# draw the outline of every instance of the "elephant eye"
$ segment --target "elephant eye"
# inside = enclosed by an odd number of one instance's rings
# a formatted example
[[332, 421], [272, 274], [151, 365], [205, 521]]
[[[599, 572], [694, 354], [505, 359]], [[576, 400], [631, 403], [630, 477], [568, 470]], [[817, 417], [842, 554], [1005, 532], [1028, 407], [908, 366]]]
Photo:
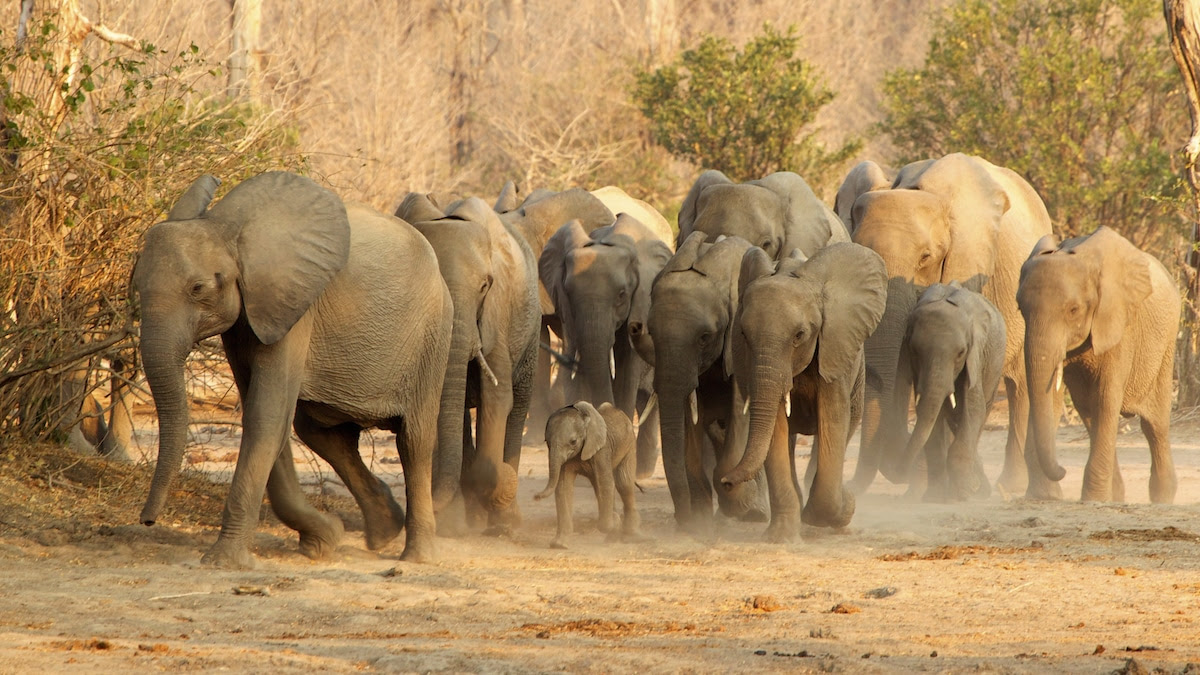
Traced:
[[192, 296], [198, 296], [202, 294], [205, 288], [205, 284], [201, 281], [197, 281], [192, 284], [190, 291]]
[[799, 343], [803, 341], [805, 336], [805, 331], [802, 329], [795, 334], [794, 338], [794, 342]]
[[920, 259], [920, 264], [923, 265], [927, 263], [932, 257], [931, 253], [927, 251], [923, 253]]
[[704, 332], [699, 335], [698, 339], [701, 344], [707, 344], [711, 339], [713, 334], [710, 332]]
[[766, 240], [761, 244], [761, 248], [765, 250], [769, 250], [772, 242], [770, 240]]

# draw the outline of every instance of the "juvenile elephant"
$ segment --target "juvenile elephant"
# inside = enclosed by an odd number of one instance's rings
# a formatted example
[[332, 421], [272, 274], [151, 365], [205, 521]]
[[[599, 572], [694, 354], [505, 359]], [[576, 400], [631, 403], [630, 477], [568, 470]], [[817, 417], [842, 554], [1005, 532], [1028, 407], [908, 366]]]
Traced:
[[[300, 176], [275, 171], [246, 180], [208, 209], [219, 181], [208, 175], [197, 180], [171, 211], [167, 221], [149, 228], [132, 279], [141, 301], [141, 352], [160, 423], [159, 456], [149, 496], [139, 520], [148, 525], [156, 521], [180, 466], [187, 434], [188, 414], [183, 364], [196, 341], [220, 334], [241, 399], [244, 426], [240, 450], [217, 541], [202, 559], [208, 563], [246, 568], [254, 562], [247, 546], [258, 520], [264, 488], [279, 519], [300, 533], [300, 552], [318, 559], [335, 549], [344, 529], [339, 519], [318, 512], [306, 503], [293, 466], [289, 428], [333, 467], [363, 509], [367, 546], [376, 550], [406, 529], [405, 560], [427, 560], [433, 555], [434, 519], [431, 479], [439, 400], [451, 335], [452, 305], [432, 248], [417, 231], [404, 222], [362, 205], [346, 205], [333, 193]], [[357, 450], [360, 431], [372, 426], [394, 431], [405, 476], [408, 516], [393, 499], [389, 488], [366, 468]]]
[[[648, 319], [652, 281], [672, 255], [669, 247], [654, 232], [628, 214], [622, 214], [614, 223], [587, 233], [579, 221], [571, 221], [558, 230], [545, 245], [539, 263], [539, 276], [554, 302], [555, 310], [562, 326], [568, 356], [578, 355], [575, 395], [595, 405], [606, 402], [613, 403], [628, 416], [633, 417], [639, 387], [649, 366], [635, 351], [633, 340], [643, 332]], [[643, 423], [639, 437], [638, 468], [641, 475], [650, 474], [657, 460], [657, 419], [651, 414]]]
[[1124, 488], [1114, 447], [1120, 415], [1138, 415], [1151, 452], [1149, 495], [1153, 503], [1172, 503], [1176, 492], [1176, 476], [1170, 447], [1169, 432], [1175, 343], [1180, 313], [1180, 297], [1171, 276], [1156, 258], [1141, 251], [1114, 230], [1102, 226], [1088, 236], [1070, 239], [1057, 246], [1050, 236], [1039, 241], [1021, 270], [1017, 301], [1025, 321], [1025, 362], [1030, 386], [1032, 451], [1028, 452], [1031, 498], [1062, 498], [1058, 481], [1066, 474], [1055, 456], [1055, 434], [1064, 382], [1090, 436], [1090, 451], [1084, 473], [1081, 499], [1085, 501], [1124, 501]]
[[[566, 539], [573, 531], [573, 501], [575, 476], [582, 473], [591, 483], [597, 499], [599, 512], [598, 530], [628, 541], [639, 541], [643, 539], [639, 530], [640, 521], [635, 502], [636, 489], [634, 473], [636, 464], [634, 430], [632, 422], [626, 414], [608, 403], [601, 403], [597, 409], [584, 400], [555, 411], [548, 419], [545, 432], [549, 461], [548, 486], [534, 497], [539, 501], [554, 493], [556, 501], [557, 532], [550, 548], [566, 548]], [[620, 496], [624, 507], [619, 534], [614, 524], [614, 491]]]
[[[747, 448], [739, 463], [720, 479], [725, 490], [750, 480], [765, 466], [770, 495], [771, 518], [766, 537], [775, 543], [798, 537], [800, 520], [814, 526], [844, 527], [854, 513], [855, 497], [841, 485], [846, 443], [861, 417], [865, 373], [863, 343], [882, 317], [886, 303], [887, 279], [883, 260], [870, 249], [853, 243], [834, 243], [822, 249], [806, 261], [796, 253], [774, 265], [760, 248], [747, 249], [741, 264], [739, 279], [740, 299], [733, 336], [734, 378], [749, 411]], [[795, 460], [788, 437], [790, 431], [814, 436], [815, 473], [810, 494], [801, 514], [801, 489], [796, 480]]]
[[799, 249], [808, 257], [829, 243], [849, 240], [848, 232], [840, 219], [819, 199], [800, 176], [791, 172], [776, 172], [761, 179], [736, 185], [719, 171], [707, 170], [698, 177], [683, 202], [678, 220], [679, 228], [677, 242], [679, 246], [695, 231], [705, 232], [711, 242], [721, 235], [740, 237], [763, 249], [771, 259], [777, 260], [788, 256], [792, 250]]
[[[982, 294], [998, 308], [1007, 325], [1004, 374], [1009, 410], [1009, 427], [1004, 466], [997, 484], [1010, 493], [1025, 489], [1027, 479], [1023, 454], [1028, 408], [1022, 352], [1023, 321], [1015, 301], [1020, 266], [1039, 238], [1050, 233], [1050, 218], [1043, 203], [1031, 186], [1017, 174], [979, 158], [956, 153], [934, 160], [916, 162], [902, 168], [890, 189], [867, 191], [856, 199], [852, 212], [853, 241], [875, 250], [886, 263], [889, 281], [887, 307], [880, 324], [866, 344], [868, 383], [859, 458], [852, 483], [854, 491], [865, 491], [873, 480], [882, 458], [900, 455], [906, 444], [906, 417], [894, 414], [908, 405], [894, 400], [897, 395], [905, 399], [909, 392], [896, 392], [896, 366], [909, 315], [923, 291], [931, 284], [955, 281]], [[907, 473], [887, 475], [890, 480], [901, 481]], [[899, 465], [889, 460], [887, 467]]]
[[[688, 236], [653, 284], [649, 326], [655, 352], [654, 388], [658, 402], [664, 470], [678, 525], [702, 534], [710, 527], [713, 510], [713, 483], [740, 460], [745, 441], [744, 411], [735, 405], [731, 377], [733, 320], [738, 308], [738, 275], [743, 255], [752, 245], [738, 237], [727, 237], [714, 244], [706, 243], [707, 235], [701, 231]], [[720, 510], [726, 515], [751, 520], [767, 519], [765, 480], [760, 474], [757, 480], [717, 493]], [[716, 459], [712, 481], [705, 472], [710, 456]]]
[[977, 450], [979, 438], [1002, 375], [1006, 342], [1005, 325], [997, 309], [981, 295], [954, 283], [932, 285], [923, 293], [910, 316], [898, 363], [895, 404], [904, 407], [893, 413], [907, 420], [908, 391], [916, 395], [916, 422], [904, 453], [890, 460], [898, 464], [890, 469], [897, 475], [904, 475], [916, 462], [919, 452], [924, 451], [927, 468], [927, 483], [916, 476], [910, 478], [910, 492], [916, 495], [927, 485], [925, 499], [929, 501], [963, 500], [973, 496], [987, 496], [990, 491]]
[[[540, 319], [535, 262], [525, 240], [502, 223], [490, 206], [475, 197], [458, 202], [447, 216], [412, 223], [434, 248], [442, 277], [449, 288], [454, 307], [454, 328], [442, 392], [438, 425], [439, 444], [434, 464], [433, 492], [435, 508], [442, 510], [456, 496], [461, 481], [471, 502], [487, 511], [492, 531], [501, 532], [520, 523], [519, 510], [515, 502], [522, 436], [533, 384]], [[467, 446], [467, 455], [464, 459], [464, 442], [469, 431], [469, 408], [476, 407], [476, 447]], [[461, 523], [439, 523], [445, 533], [460, 529]]]

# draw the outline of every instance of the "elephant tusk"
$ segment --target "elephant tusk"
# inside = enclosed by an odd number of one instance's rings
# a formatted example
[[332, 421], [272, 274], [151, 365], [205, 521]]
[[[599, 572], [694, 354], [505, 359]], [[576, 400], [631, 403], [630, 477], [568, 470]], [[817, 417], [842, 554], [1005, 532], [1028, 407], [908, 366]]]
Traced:
[[649, 416], [657, 405], [658, 403], [658, 399], [657, 392], [653, 392], [650, 396], [643, 410], [639, 416], [639, 424]]
[[491, 382], [493, 386], [498, 386], [498, 380], [488, 364], [483, 354], [482, 349], [480, 349], [476, 355], [476, 359], [480, 365], [483, 372]]
[[791, 396], [789, 391], [785, 396], [784, 402], [785, 406], [785, 416], [790, 417], [791, 411]]
[[690, 412], [693, 425], [698, 424], [698, 406], [696, 393], [694, 389], [688, 396], [688, 400], [690, 408]]
[[954, 409], [956, 408], [956, 400], [955, 395], [952, 391], [949, 396], [949, 400], [951, 408]]
[[1056, 375], [1056, 380], [1055, 391], [1057, 392], [1062, 390], [1063, 386], [1063, 368], [1061, 362], [1057, 368]]

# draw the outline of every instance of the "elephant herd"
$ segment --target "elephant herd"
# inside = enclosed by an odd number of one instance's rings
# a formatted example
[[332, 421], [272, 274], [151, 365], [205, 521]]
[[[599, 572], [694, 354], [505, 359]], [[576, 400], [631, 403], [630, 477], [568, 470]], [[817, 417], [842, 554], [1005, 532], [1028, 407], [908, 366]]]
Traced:
[[[507, 533], [521, 523], [517, 489], [522, 442], [550, 444], [550, 493], [558, 498], [558, 547], [571, 532], [571, 486], [577, 472], [591, 478], [600, 502], [600, 528], [627, 539], [640, 540], [634, 481], [662, 463], [678, 527], [703, 534], [717, 510], [732, 518], [767, 523], [768, 541], [796, 539], [801, 524], [843, 528], [878, 472], [930, 501], [986, 496], [991, 488], [976, 449], [984, 421], [1002, 380], [1009, 408], [1008, 441], [997, 489], [1036, 498], [1062, 498], [1053, 438], [1067, 389], [1092, 439], [1081, 492], [1083, 500], [1122, 500], [1125, 492], [1113, 447], [1120, 415], [1139, 415], [1151, 449], [1150, 500], [1172, 502], [1176, 487], [1168, 431], [1179, 295], [1165, 267], [1109, 228], [1056, 244], [1043, 201], [1020, 175], [976, 157], [954, 154], [907, 165], [893, 175], [869, 161], [850, 170], [831, 210], [795, 173], [781, 172], [739, 185], [715, 170], [701, 173], [681, 206], [677, 238], [659, 212], [615, 187], [532, 192], [521, 202], [510, 183], [494, 204], [453, 195], [409, 193], [392, 216], [349, 202], [301, 176], [277, 171], [248, 179], [213, 204], [218, 179], [201, 176], [146, 237], [132, 277], [140, 301], [142, 357], [160, 425], [159, 457], [141, 522], [156, 522], [181, 463], [189, 422], [183, 364], [197, 341], [220, 335], [243, 405], [243, 435], [218, 538], [204, 562], [246, 568], [264, 490], [281, 522], [298, 531], [300, 552], [317, 559], [335, 550], [344, 530], [339, 519], [309, 506], [293, 467], [291, 431], [334, 468], [363, 511], [366, 546], [376, 550], [405, 533], [404, 560], [431, 558], [436, 534]], [[405, 479], [404, 507], [358, 455], [359, 434], [371, 426], [394, 432]], [[796, 434], [813, 435], [813, 454], [803, 478], [798, 474], [793, 450]], [[842, 484], [846, 443], [862, 427], [854, 479]], [[614, 491], [625, 506], [620, 528], [613, 521]], [[560, 362], [553, 387], [551, 357]]]

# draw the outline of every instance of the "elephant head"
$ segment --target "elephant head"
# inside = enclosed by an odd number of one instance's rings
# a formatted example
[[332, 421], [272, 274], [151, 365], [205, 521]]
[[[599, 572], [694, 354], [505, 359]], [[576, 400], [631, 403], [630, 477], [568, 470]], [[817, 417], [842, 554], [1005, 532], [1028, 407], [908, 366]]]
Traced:
[[914, 392], [917, 402], [917, 421], [903, 455], [883, 458], [894, 474], [906, 477], [919, 453], [925, 446], [945, 405], [953, 412], [966, 403], [967, 389], [983, 390], [996, 384], [986, 378], [998, 378], [1000, 365], [995, 361], [1003, 359], [1004, 321], [985, 299], [954, 283], [932, 285], [923, 293], [910, 317], [897, 368], [896, 393], [893, 404], [904, 407], [893, 412], [898, 417], [907, 419], [908, 392]]
[[735, 184], [719, 171], [707, 170], [700, 175], [686, 197], [680, 211], [678, 241], [681, 245], [693, 231], [705, 232], [711, 241], [720, 235], [736, 236], [762, 248], [773, 259], [785, 258], [793, 249], [800, 249], [806, 257], [830, 242], [849, 240], [845, 227], [835, 214], [819, 200], [801, 177], [793, 172], [778, 172], [748, 183]]
[[546, 424], [545, 437], [548, 446], [549, 468], [548, 484], [543, 491], [535, 495], [535, 499], [540, 500], [552, 495], [558, 485], [562, 467], [567, 461], [577, 458], [584, 463], [590, 461], [607, 441], [607, 428], [604, 419], [598, 410], [586, 401], [580, 401], [560, 409], [550, 416]]
[[1062, 390], [1062, 367], [1069, 352], [1087, 349], [1099, 357], [1113, 348], [1123, 339], [1130, 319], [1152, 293], [1150, 260], [1127, 240], [1109, 228], [1102, 226], [1090, 235], [1068, 240], [1057, 246], [1050, 235], [1040, 240], [1021, 269], [1017, 301], [1025, 322], [1025, 362], [1030, 399], [1030, 428], [1038, 463], [1049, 480], [1060, 481], [1066, 473], [1056, 460], [1055, 439], [1058, 417], [1054, 395]]
[[140, 519], [150, 525], [157, 519], [182, 460], [188, 421], [184, 363], [196, 341], [226, 332], [242, 319], [264, 346], [279, 342], [306, 313], [336, 273], [346, 265], [350, 246], [350, 228], [342, 199], [303, 176], [273, 171], [242, 182], [211, 208], [207, 208], [219, 181], [208, 175], [198, 179], [169, 213], [168, 220], [149, 228], [132, 279], [140, 300], [142, 321], [140, 347], [160, 426], [159, 456], [149, 496]]
[[539, 277], [551, 296], [565, 332], [568, 353], [578, 353], [583, 381], [582, 398], [594, 403], [616, 403], [609, 361], [616, 339], [629, 340], [627, 332], [633, 330], [631, 324], [645, 326], [649, 311], [651, 282], [670, 257], [670, 249], [640, 222], [623, 213], [612, 225], [599, 228], [588, 234], [577, 219], [563, 226], [546, 244], [539, 261]]
[[868, 160], [859, 163], [852, 168], [837, 191], [835, 199], [834, 210], [852, 236], [853, 232], [852, 210], [855, 202], [860, 195], [871, 191], [890, 188], [893, 180], [887, 174], [877, 163]]
[[[850, 420], [850, 391], [862, 371], [862, 345], [881, 318], [886, 300], [886, 278], [882, 259], [869, 249], [849, 242], [827, 245], [807, 261], [795, 253], [775, 266], [759, 248], [748, 249], [741, 264], [739, 287], [741, 296], [733, 339], [734, 378], [748, 400], [749, 432], [746, 451], [740, 463], [721, 479], [726, 489], [753, 478], [766, 459], [779, 410], [788, 407], [795, 377], [811, 369], [818, 392], [806, 392], [806, 400], [797, 403], [814, 409], [820, 418], [816, 428], [840, 428], [843, 424], [848, 437]], [[822, 473], [818, 468], [818, 480], [836, 481], [822, 489], [814, 485], [814, 494], [820, 493], [839, 502], [820, 507], [848, 521], [854, 502], [848, 495], [842, 500], [840, 464]], [[846, 393], [846, 400], [833, 404], [820, 390], [836, 382]], [[822, 452], [844, 452], [844, 448], [829, 448], [830, 439], [821, 438]]]

